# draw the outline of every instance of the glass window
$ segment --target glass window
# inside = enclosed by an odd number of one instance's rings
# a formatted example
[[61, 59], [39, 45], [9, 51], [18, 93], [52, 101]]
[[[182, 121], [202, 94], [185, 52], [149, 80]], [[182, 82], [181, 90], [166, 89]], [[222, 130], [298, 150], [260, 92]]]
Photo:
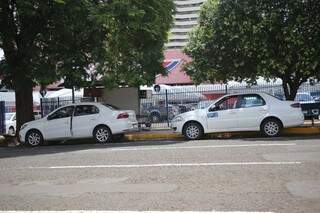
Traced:
[[243, 95], [241, 99], [239, 107], [242, 108], [256, 107], [265, 105], [265, 102], [262, 97], [256, 94], [251, 94], [253, 95]]
[[229, 97], [224, 98], [216, 104], [215, 103], [216, 109], [217, 110], [221, 110], [236, 109], [237, 107], [238, 100], [238, 96], [227, 96]]
[[75, 116], [79, 116], [90, 115], [99, 113], [99, 109], [96, 106], [92, 105], [78, 105], [80, 106], [76, 106], [75, 112]]
[[52, 114], [48, 116], [48, 120], [52, 120], [57, 119], [64, 118], [72, 116], [73, 112], [74, 106], [66, 106], [68, 107], [64, 107], [58, 110]]

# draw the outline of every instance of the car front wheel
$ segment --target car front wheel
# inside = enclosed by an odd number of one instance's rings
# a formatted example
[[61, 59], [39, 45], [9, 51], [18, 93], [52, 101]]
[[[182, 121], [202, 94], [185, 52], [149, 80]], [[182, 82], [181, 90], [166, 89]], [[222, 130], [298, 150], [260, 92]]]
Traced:
[[263, 134], [264, 135], [268, 137], [274, 137], [279, 136], [281, 131], [282, 127], [281, 123], [278, 120], [274, 119], [269, 119], [265, 121], [264, 121], [261, 126], [261, 131]]
[[30, 146], [34, 147], [42, 144], [43, 142], [43, 137], [41, 133], [37, 130], [30, 130], [26, 135], [26, 143]]
[[184, 135], [186, 139], [191, 140], [197, 140], [202, 138], [204, 131], [203, 133], [203, 129], [201, 125], [197, 123], [193, 122], [189, 123], [187, 123], [183, 129], [183, 135]]
[[94, 131], [93, 136], [96, 142], [101, 143], [105, 143], [110, 142], [112, 138], [112, 134], [109, 128], [105, 126], [98, 126]]

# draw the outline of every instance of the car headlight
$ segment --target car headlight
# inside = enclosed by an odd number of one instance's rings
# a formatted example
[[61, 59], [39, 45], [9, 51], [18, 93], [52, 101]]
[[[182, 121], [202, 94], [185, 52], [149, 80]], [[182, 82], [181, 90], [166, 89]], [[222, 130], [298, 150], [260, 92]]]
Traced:
[[21, 130], [22, 130], [27, 127], [28, 124], [26, 123], [22, 125], [20, 129]]
[[175, 122], [179, 122], [183, 121], [183, 120], [182, 116], [178, 116], [174, 117], [172, 121]]

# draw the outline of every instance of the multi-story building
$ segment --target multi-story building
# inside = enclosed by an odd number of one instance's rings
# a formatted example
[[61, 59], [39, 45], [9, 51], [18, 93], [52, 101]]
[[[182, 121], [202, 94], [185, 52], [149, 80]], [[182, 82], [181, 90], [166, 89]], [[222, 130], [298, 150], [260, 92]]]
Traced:
[[170, 31], [169, 38], [169, 42], [165, 45], [166, 49], [164, 53], [165, 57], [164, 66], [166, 67], [168, 74], [167, 76], [157, 75], [155, 84], [181, 85], [193, 84], [190, 77], [186, 75], [183, 71], [183, 67], [184, 63], [189, 62], [191, 59], [183, 53], [182, 49], [188, 42], [188, 34], [191, 30], [191, 29], [197, 25], [201, 6], [206, 0], [174, 0], [176, 7], [176, 13], [174, 17], [174, 25]]
[[205, 0], [174, 0], [174, 2], [176, 6], [176, 13], [174, 19], [174, 23], [173, 27], [170, 32], [169, 37], [169, 41], [166, 45], [167, 50], [168, 49], [181, 49], [187, 44], [188, 40], [188, 34], [193, 27], [197, 25], [197, 21], [199, 16], [200, 9]]

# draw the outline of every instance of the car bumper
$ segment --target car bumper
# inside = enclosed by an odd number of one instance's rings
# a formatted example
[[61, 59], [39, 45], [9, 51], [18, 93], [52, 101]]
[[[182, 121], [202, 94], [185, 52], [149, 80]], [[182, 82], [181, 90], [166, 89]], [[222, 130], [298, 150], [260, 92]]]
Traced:
[[173, 131], [176, 132], [182, 133], [182, 130], [184, 122], [171, 122], [171, 125], [170, 126]]

